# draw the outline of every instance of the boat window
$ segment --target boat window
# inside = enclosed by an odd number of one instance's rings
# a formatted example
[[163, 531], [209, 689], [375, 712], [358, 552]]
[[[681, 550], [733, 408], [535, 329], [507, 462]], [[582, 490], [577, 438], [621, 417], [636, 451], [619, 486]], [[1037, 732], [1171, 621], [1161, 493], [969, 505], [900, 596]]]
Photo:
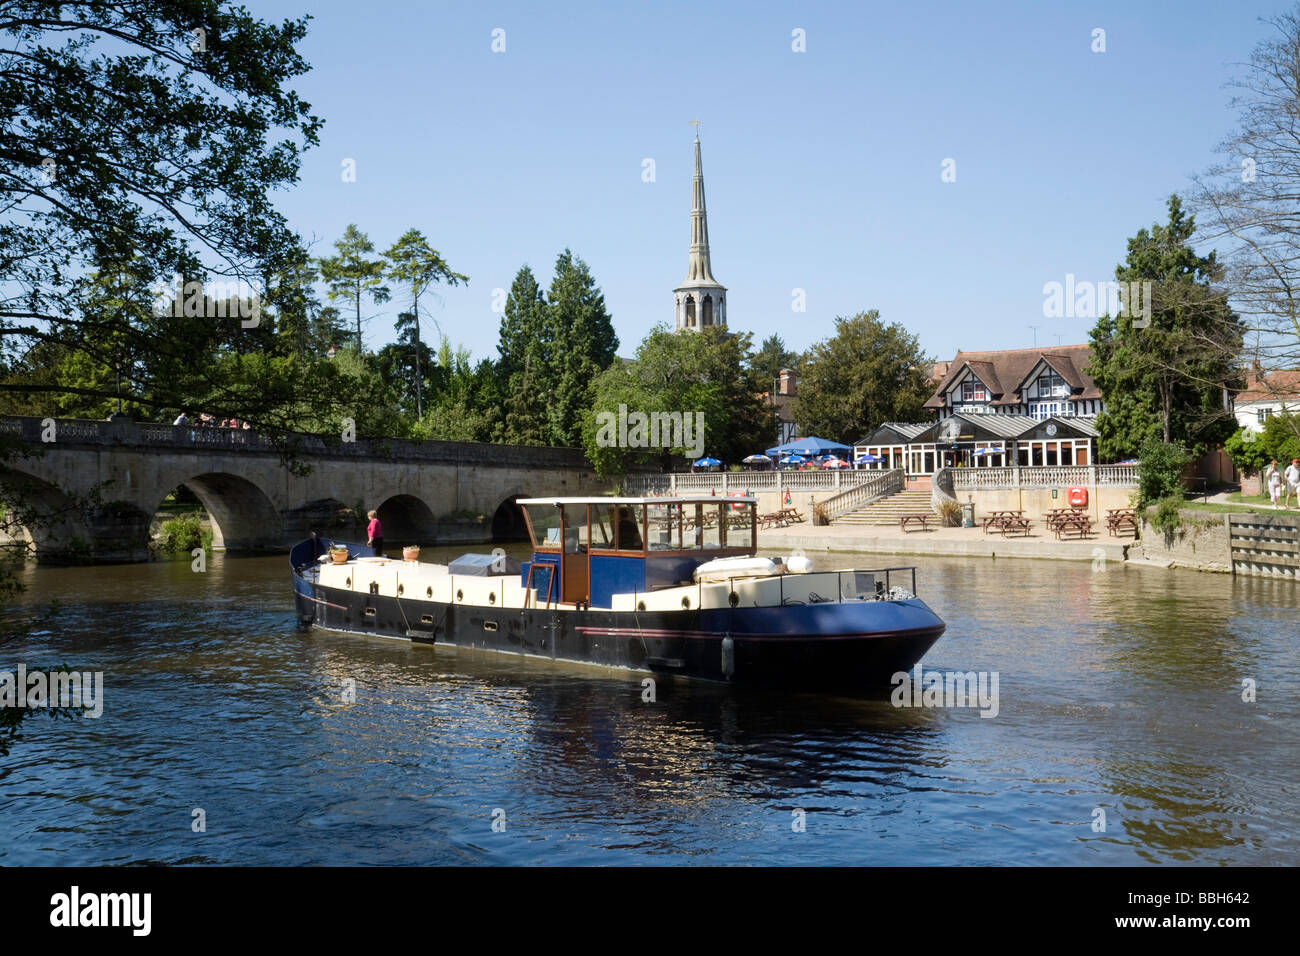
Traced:
[[641, 552], [645, 546], [642, 537], [642, 530], [644, 523], [643, 507], [638, 504], [621, 504], [614, 507], [617, 533], [617, 549], [621, 551]]
[[612, 549], [614, 545], [615, 507], [610, 504], [592, 504], [590, 508], [591, 523], [590, 528], [590, 548], [595, 549]]
[[543, 548], [558, 549], [560, 542], [560, 509], [554, 505], [545, 505], [531, 504], [522, 506], [527, 518], [534, 548]]
[[702, 525], [697, 536], [701, 547], [705, 549], [717, 549], [723, 547], [723, 523], [729, 520], [731, 513], [730, 507], [726, 505], [713, 504], [701, 505], [702, 519]]
[[649, 533], [649, 550], [680, 550], [682, 546], [682, 506], [680, 502], [662, 504], [651, 504], [647, 506]]
[[570, 504], [563, 506], [564, 520], [564, 545], [563, 549], [566, 554], [572, 554], [586, 552], [588, 547], [587, 510], [587, 504]]

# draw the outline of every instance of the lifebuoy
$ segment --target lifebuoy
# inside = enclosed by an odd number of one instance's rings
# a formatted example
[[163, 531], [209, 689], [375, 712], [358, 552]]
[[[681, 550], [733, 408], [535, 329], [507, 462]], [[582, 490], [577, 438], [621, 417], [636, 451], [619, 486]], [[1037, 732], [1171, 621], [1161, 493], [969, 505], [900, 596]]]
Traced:
[[1068, 489], [1067, 495], [1069, 504], [1073, 507], [1079, 507], [1086, 506], [1088, 502], [1088, 493], [1086, 487], [1075, 486]]

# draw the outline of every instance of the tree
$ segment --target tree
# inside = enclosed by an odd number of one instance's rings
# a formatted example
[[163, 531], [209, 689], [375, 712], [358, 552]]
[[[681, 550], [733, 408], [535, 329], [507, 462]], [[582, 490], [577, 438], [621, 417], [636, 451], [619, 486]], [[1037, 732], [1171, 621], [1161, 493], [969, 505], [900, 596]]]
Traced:
[[751, 362], [751, 367], [766, 390], [775, 391], [782, 369], [794, 369], [799, 361], [798, 354], [787, 350], [780, 334], [773, 334], [763, 341]]
[[548, 295], [547, 322], [550, 344], [547, 377], [549, 388], [547, 395], [550, 437], [552, 445], [577, 446], [582, 439], [582, 418], [591, 405], [591, 386], [596, 376], [613, 362], [618, 343], [603, 297], [586, 263], [567, 249], [557, 257], [556, 270]]
[[[0, 169], [0, 283], [0, 351], [11, 362], [40, 343], [75, 347], [101, 366], [114, 364], [108, 339], [81, 335], [88, 316], [77, 307], [87, 266], [129, 262], [145, 285], [177, 275], [189, 280], [210, 276], [255, 284], [299, 245], [267, 194], [297, 178], [300, 151], [316, 143], [320, 122], [286, 84], [309, 69], [294, 47], [305, 34], [305, 19], [273, 25], [253, 18], [243, 8], [197, 0], [161, 4], [130, 0], [112, 3], [15, 0], [0, 6]], [[188, 399], [184, 391], [220, 387], [200, 346], [175, 328], [186, 322], [133, 314], [120, 316], [111, 346], [138, 356], [167, 356], [164, 367], [191, 366], [182, 395], [146, 379], [132, 382], [136, 400], [151, 408], [168, 408]], [[101, 380], [86, 388], [102, 399], [112, 398], [116, 388]], [[63, 392], [60, 381], [40, 383], [45, 394]], [[32, 389], [34, 383], [7, 381], [0, 388]]]
[[338, 255], [318, 260], [320, 272], [328, 287], [328, 296], [331, 301], [345, 301], [354, 305], [357, 348], [360, 353], [364, 351], [362, 332], [362, 297], [367, 296], [376, 304], [388, 301], [391, 291], [383, 284], [384, 262], [380, 259], [368, 259], [367, 255], [374, 253], [374, 244], [353, 224], [349, 224], [341, 238], [334, 243]]
[[1099, 453], [1103, 461], [1134, 456], [1148, 438], [1181, 444], [1197, 455], [1225, 440], [1236, 427], [1226, 399], [1228, 392], [1241, 386], [1238, 366], [1243, 329], [1227, 303], [1225, 293], [1213, 285], [1222, 273], [1214, 253], [1200, 257], [1189, 243], [1196, 227], [1193, 218], [1184, 213], [1180, 198], [1175, 194], [1168, 202], [1168, 223], [1141, 230], [1129, 240], [1127, 260], [1116, 268], [1116, 279], [1137, 293], [1117, 317], [1103, 316], [1091, 332], [1092, 361], [1089, 370], [1107, 404], [1098, 418]]
[[1268, 36], [1256, 46], [1245, 72], [1232, 83], [1238, 91], [1232, 102], [1239, 110], [1239, 125], [1219, 146], [1222, 159], [1197, 179], [1193, 197], [1202, 226], [1200, 237], [1224, 250], [1225, 280], [1253, 351], [1264, 372], [1300, 367], [1300, 208], [1295, 201], [1300, 189], [1300, 114], [1297, 110], [1297, 92], [1300, 88], [1300, 9], [1300, 5], [1282, 14], [1262, 21], [1271, 28]]
[[1277, 461], [1282, 471], [1293, 458], [1300, 457], [1300, 415], [1282, 414], [1269, 416], [1261, 432], [1241, 428], [1225, 441], [1225, 449], [1237, 469], [1247, 475], [1261, 474], [1271, 461]]
[[884, 421], [916, 421], [921, 418], [924, 403], [934, 391], [928, 376], [933, 360], [922, 351], [918, 339], [898, 323], [885, 324], [875, 309], [835, 319], [835, 335], [814, 345], [806, 354], [800, 374], [800, 389], [793, 405], [793, 415], [807, 433], [850, 443]]
[[397, 342], [384, 346], [376, 356], [376, 364], [382, 378], [395, 386], [401, 396], [401, 407], [404, 413], [412, 415], [417, 421], [423, 418], [423, 395], [428, 394], [434, 398], [437, 387], [429, 378], [438, 372], [435, 355], [426, 343], [418, 340], [418, 328], [411, 313], [400, 313], [396, 325], [399, 331]]
[[[212, 360], [212, 335], [195, 335], [195, 317], [139, 306], [152, 298], [144, 290], [175, 275], [195, 281], [208, 275], [253, 284], [280, 265], [299, 243], [269, 199], [269, 191], [297, 180], [300, 151], [317, 143], [320, 121], [287, 85], [309, 68], [294, 47], [305, 34], [306, 18], [273, 24], [254, 19], [244, 8], [208, 0], [81, 2], [10, 0], [0, 6], [0, 230], [0, 394], [40, 404], [72, 397], [86, 405], [115, 401], [120, 371], [131, 400], [152, 411], [173, 408], [200, 395], [229, 394], [231, 363]], [[16, 592], [13, 558], [23, 553], [22, 536], [5, 535], [0, 555], [0, 601]], [[281, 412], [293, 404], [299, 381], [290, 374], [257, 396], [257, 409]], [[28, 495], [6, 481], [6, 531], [36, 512]], [[0, 614], [0, 644], [20, 639], [45, 625]], [[6, 435], [0, 442], [0, 480], [11, 461], [30, 451]], [[64, 362], [87, 369], [76, 385], [58, 373]], [[8, 733], [29, 709], [8, 709], [0, 722]], [[24, 366], [31, 358], [54, 364], [36, 370]]]
[[[583, 422], [583, 448], [601, 476], [623, 474], [636, 462], [655, 463], [666, 470], [672, 467], [674, 457], [696, 458], [704, 452], [732, 463], [769, 445], [775, 433], [774, 412], [758, 395], [756, 376], [747, 367], [752, 356], [750, 333], [732, 334], [720, 327], [702, 327], [698, 332], [678, 333], [660, 324], [640, 343], [634, 361], [618, 361], [598, 376], [594, 384], [592, 413]], [[641, 415], [660, 423], [637, 433], [635, 416]]]
[[411, 348], [414, 361], [414, 376], [416, 395], [417, 417], [423, 418], [423, 400], [421, 364], [422, 353], [420, 334], [420, 296], [430, 285], [440, 281], [452, 286], [469, 282], [468, 277], [452, 271], [438, 251], [432, 248], [423, 234], [418, 229], [410, 229], [388, 250], [383, 254], [388, 263], [387, 276], [393, 280], [406, 283], [411, 293], [412, 311], [398, 315], [397, 330], [407, 338], [398, 340]]
[[505, 391], [504, 441], [519, 444], [546, 444], [549, 436], [545, 397], [550, 391], [551, 341], [545, 295], [526, 263], [517, 273], [507, 296], [499, 333], [497, 373]]

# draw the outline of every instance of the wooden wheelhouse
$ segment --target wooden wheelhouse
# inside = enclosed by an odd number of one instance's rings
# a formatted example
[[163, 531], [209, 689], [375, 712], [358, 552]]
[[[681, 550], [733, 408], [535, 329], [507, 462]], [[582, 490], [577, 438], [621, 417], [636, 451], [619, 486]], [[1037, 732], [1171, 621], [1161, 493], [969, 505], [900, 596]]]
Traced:
[[695, 567], [716, 558], [754, 554], [757, 546], [756, 500], [751, 498], [711, 496], [707, 497], [619, 497], [520, 499], [533, 550], [533, 560], [524, 564], [521, 573], [523, 586], [537, 589], [539, 603], [559, 602], [609, 608], [612, 594], [642, 592], [692, 583]]

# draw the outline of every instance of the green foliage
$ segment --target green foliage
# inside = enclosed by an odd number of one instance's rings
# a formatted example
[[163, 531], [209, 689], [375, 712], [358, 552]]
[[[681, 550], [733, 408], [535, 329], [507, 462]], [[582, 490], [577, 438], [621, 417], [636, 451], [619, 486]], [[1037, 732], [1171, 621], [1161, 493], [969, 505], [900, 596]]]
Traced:
[[195, 515], [183, 515], [163, 522], [160, 528], [159, 550], [173, 554], [189, 554], [196, 548], [202, 547], [206, 551], [210, 551], [213, 538], [213, 531], [203, 528], [200, 518]]
[[397, 363], [399, 368], [405, 366], [408, 370], [406, 378], [414, 385], [415, 410], [417, 418], [423, 418], [424, 405], [423, 396], [425, 388], [424, 369], [429, 367], [428, 350], [420, 338], [420, 297], [433, 283], [442, 282], [452, 286], [469, 282], [468, 277], [452, 271], [439, 252], [431, 247], [422, 232], [411, 228], [383, 255], [388, 264], [387, 277], [405, 284], [410, 291], [412, 305], [410, 311], [399, 314], [396, 325], [399, 335], [396, 348], [405, 355], [405, 360]]
[[1182, 474], [1193, 459], [1180, 446], [1162, 441], [1157, 437], [1149, 437], [1141, 447], [1139, 457], [1139, 475], [1138, 504], [1140, 508], [1160, 499], [1175, 498], [1180, 502], [1183, 497]]
[[1157, 503], [1156, 509], [1151, 521], [1153, 527], [1167, 536], [1174, 534], [1181, 529], [1182, 525], [1180, 510], [1184, 500], [1180, 494], [1160, 498]]
[[[752, 345], [749, 333], [733, 335], [716, 326], [679, 334], [660, 324], [642, 341], [632, 362], [617, 362], [595, 380], [592, 412], [583, 423], [583, 448], [601, 476], [622, 474], [635, 462], [654, 462], [666, 468], [702, 452], [731, 464], [774, 441], [775, 423], [772, 409], [759, 398], [754, 375], [748, 368]], [[649, 441], [679, 442], [671, 447], [645, 448], [622, 446], [617, 424], [621, 405], [630, 424], [632, 413], [671, 415], [684, 426], [664, 434], [646, 436]], [[685, 447], [687, 422], [691, 425], [690, 444], [695, 446], [697, 413], [703, 418], [703, 434], [701, 447]], [[635, 438], [629, 429], [629, 446]]]
[[591, 391], [595, 378], [612, 364], [619, 343], [601, 293], [586, 263], [567, 249], [557, 257], [555, 274], [548, 295], [545, 391], [550, 442], [556, 445], [575, 447], [582, 443], [583, 422], [591, 406]]
[[753, 356], [750, 365], [759, 383], [763, 385], [765, 391], [775, 390], [782, 369], [795, 369], [801, 357], [797, 353], [787, 350], [780, 334], [773, 334], [764, 340]]
[[805, 434], [851, 443], [884, 421], [922, 421], [923, 405], [933, 391], [928, 375], [933, 361], [922, 351], [918, 339], [898, 323], [883, 324], [876, 309], [835, 319], [836, 335], [813, 346], [804, 357], [798, 394], [792, 412]]
[[1244, 428], [1240, 428], [1224, 442], [1224, 449], [1231, 459], [1236, 469], [1246, 475], [1253, 475], [1261, 472], [1270, 460], [1270, 452], [1266, 449], [1257, 432]]
[[[1214, 253], [1199, 257], [1189, 244], [1195, 230], [1194, 218], [1185, 214], [1178, 195], [1168, 201], [1168, 223], [1140, 230], [1129, 242], [1127, 260], [1116, 268], [1116, 279], [1122, 282], [1151, 283], [1151, 298], [1133, 308], [1151, 306], [1149, 320], [1140, 315], [1102, 316], [1090, 334], [1092, 362], [1089, 368], [1105, 400], [1106, 409], [1097, 419], [1100, 459], [1115, 460], [1132, 457], [1149, 438], [1182, 444], [1198, 455], [1226, 440], [1235, 428], [1235, 419], [1224, 406], [1224, 390], [1240, 386], [1238, 364], [1244, 327], [1226, 303], [1226, 295], [1211, 285], [1223, 273]], [[1135, 325], [1135, 320], [1150, 322], [1148, 326]]]
[[517, 273], [507, 297], [499, 334], [498, 380], [506, 392], [503, 441], [516, 444], [546, 444], [550, 438], [544, 397], [550, 380], [551, 340], [545, 296], [530, 268], [524, 264]]
[[368, 296], [373, 303], [385, 303], [390, 297], [390, 289], [383, 282], [386, 263], [381, 259], [367, 257], [375, 251], [374, 243], [354, 224], [349, 224], [341, 238], [334, 243], [338, 255], [317, 260], [320, 274], [327, 284], [329, 300], [351, 303], [355, 313], [356, 348], [364, 352], [362, 330], [362, 298]]

